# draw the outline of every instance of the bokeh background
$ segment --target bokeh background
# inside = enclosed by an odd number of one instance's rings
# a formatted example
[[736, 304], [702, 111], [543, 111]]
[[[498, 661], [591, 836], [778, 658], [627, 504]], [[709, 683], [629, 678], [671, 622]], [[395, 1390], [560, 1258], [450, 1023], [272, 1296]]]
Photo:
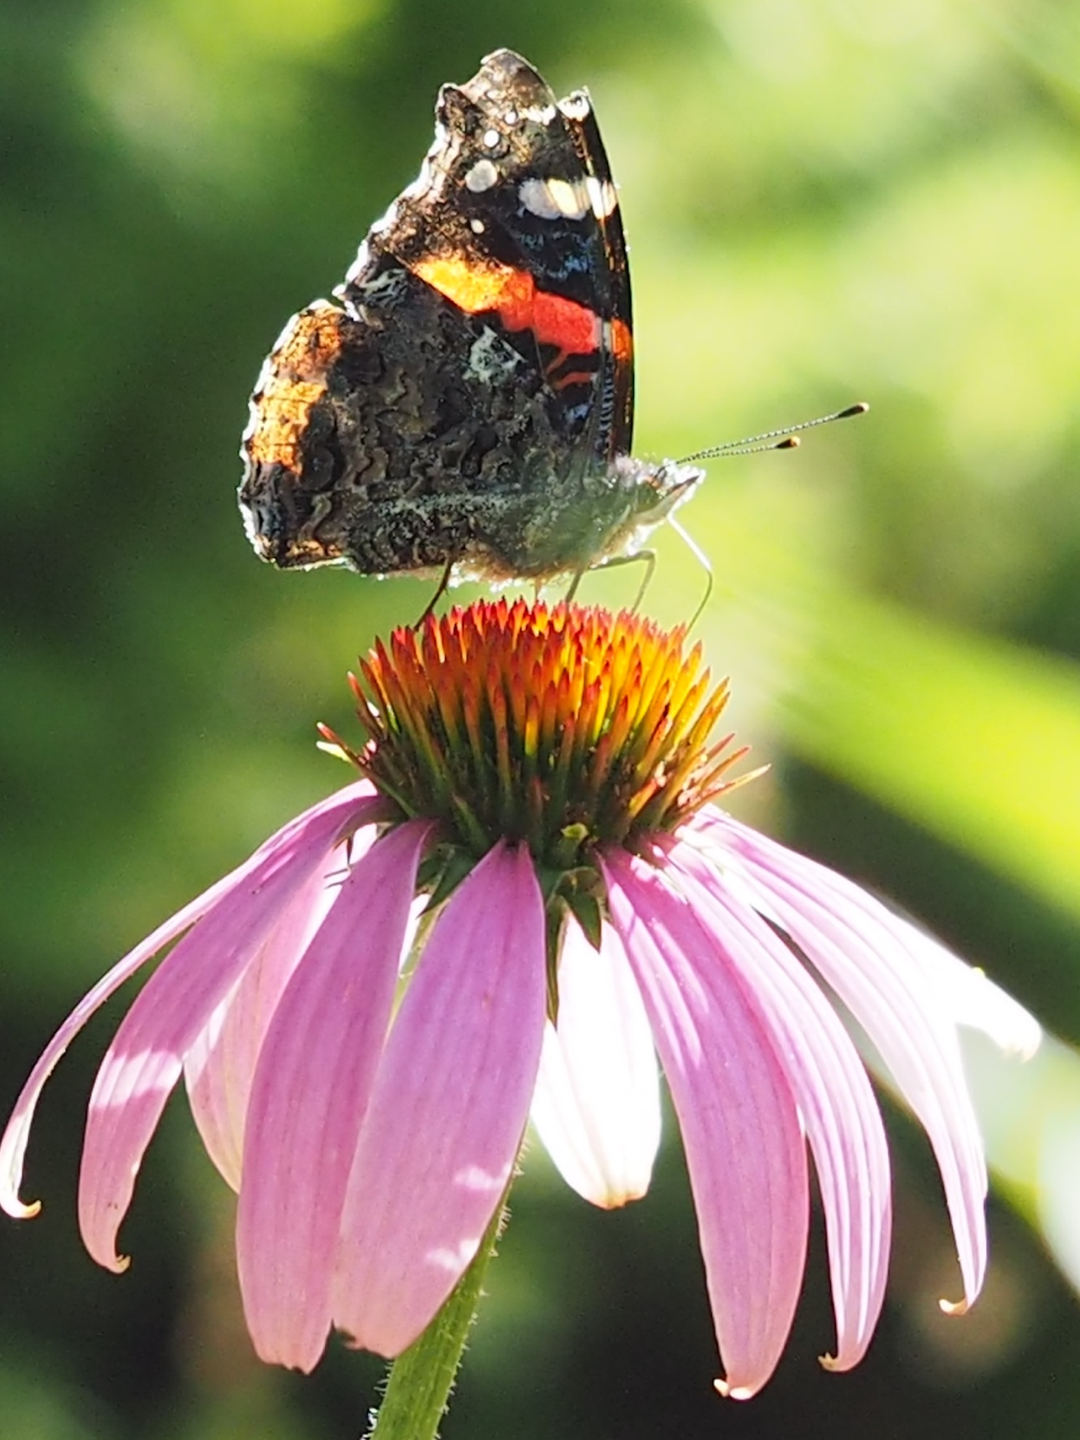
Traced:
[[[868, 398], [869, 417], [815, 433], [799, 451], [718, 462], [682, 518], [712, 559], [717, 584], [698, 628], [715, 671], [733, 676], [735, 724], [772, 772], [737, 796], [740, 814], [887, 894], [1025, 999], [1060, 1037], [1025, 1069], [970, 1052], [999, 1182], [991, 1205], [992, 1263], [984, 1300], [967, 1319], [945, 1319], [935, 1301], [959, 1290], [937, 1177], [921, 1134], [890, 1104], [899, 1214], [890, 1298], [872, 1353], [853, 1376], [825, 1375], [814, 1359], [833, 1343], [819, 1229], [792, 1344], [773, 1383], [748, 1406], [722, 1402], [691, 1210], [673, 1125], [651, 1195], [621, 1214], [597, 1214], [563, 1187], [534, 1146], [445, 1437], [644, 1440], [719, 1436], [1074, 1437], [1080, 1424], [1080, 1084], [1070, 1042], [1080, 1039], [1080, 9], [1068, 0], [548, 0], [542, 7], [490, 0], [44, 0], [0, 7], [0, 492], [5, 510], [0, 596], [0, 1094], [5, 1109], [60, 1016], [121, 951], [345, 775], [313, 747], [316, 718], [351, 734], [344, 673], [377, 630], [415, 618], [431, 588], [334, 572], [281, 576], [255, 561], [235, 513], [236, 447], [259, 362], [288, 315], [338, 282], [366, 227], [419, 168], [439, 82], [466, 79], [496, 45], [518, 47], [563, 91], [589, 84], [619, 182], [632, 253], [639, 360], [638, 454], [674, 455]], [[38, 1222], [0, 1227], [0, 1435], [30, 1440], [300, 1440], [358, 1436], [382, 1367], [337, 1345], [310, 1379], [260, 1367], [241, 1326], [231, 1254], [232, 1202], [176, 1102], [151, 1150], [123, 1239], [135, 1262], [122, 1279], [100, 1272], [79, 1248], [73, 1195], [85, 1097], [122, 1000], [83, 1036], [46, 1092], [24, 1192], [46, 1198]], [[666, 622], [691, 614], [706, 580], [674, 535], [664, 534], [647, 608]], [[627, 604], [636, 575], [588, 578], [582, 598]]]

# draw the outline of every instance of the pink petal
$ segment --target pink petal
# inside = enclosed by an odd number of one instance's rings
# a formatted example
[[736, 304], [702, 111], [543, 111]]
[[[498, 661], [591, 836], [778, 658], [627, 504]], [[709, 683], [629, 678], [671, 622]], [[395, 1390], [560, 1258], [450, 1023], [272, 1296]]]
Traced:
[[539, 1062], [545, 1010], [544, 910], [529, 850], [499, 843], [452, 895], [429, 937], [391, 1033], [348, 1186], [333, 1293], [333, 1319], [359, 1345], [388, 1356], [397, 1355], [425, 1328], [471, 1261], [508, 1182], [523, 1133]]
[[[184, 1069], [191, 1108], [203, 1142], [213, 1162], [234, 1190], [239, 1190], [244, 1129], [250, 1090], [260, 1047], [283, 990], [338, 894], [338, 888], [347, 871], [345, 852], [332, 851], [295, 898], [229, 995], [221, 1002], [186, 1055]], [[370, 826], [350, 841], [348, 862], [354, 865], [375, 839], [375, 828]]]
[[736, 856], [744, 860], [746, 879], [761, 897], [761, 907], [773, 914], [854, 1015], [880, 1053], [897, 1086], [928, 1133], [939, 1164], [955, 1236], [967, 1304], [976, 1298], [986, 1269], [986, 1237], [983, 1205], [987, 1184], [981, 1136], [967, 1088], [952, 1014], [918, 954], [922, 936], [863, 890], [827, 868], [786, 849], [724, 815], [715, 814], [703, 827], [730, 864]]
[[838, 1337], [836, 1358], [826, 1361], [830, 1369], [849, 1369], [863, 1357], [879, 1316], [886, 1285], [891, 1227], [891, 1185], [889, 1159], [883, 1124], [866, 1071], [848, 1034], [820, 988], [777, 935], [725, 881], [724, 875], [687, 844], [673, 845], [669, 855], [678, 872], [680, 887], [729, 960], [755, 989], [781, 1042], [786, 1069], [805, 1123], [818, 1174], [828, 1235], [831, 1279]]
[[323, 814], [331, 814], [340, 828], [352, 812], [359, 812], [373, 790], [368, 782], [360, 782], [342, 790], [305, 812], [268, 839], [252, 856], [161, 925], [114, 966], [78, 1004], [53, 1037], [39, 1059], [19, 1096], [0, 1144], [0, 1207], [15, 1218], [26, 1218], [37, 1213], [39, 1204], [23, 1205], [18, 1196], [27, 1141], [37, 1101], [49, 1075], [73, 1039], [101, 1005], [159, 951], [200, 918], [205, 919], [238, 888], [273, 870], [281, 853], [289, 854], [299, 844], [302, 848], [310, 826], [319, 827]]
[[101, 1064], [90, 1099], [79, 1184], [79, 1223], [84, 1242], [91, 1255], [104, 1267], [119, 1271], [127, 1265], [115, 1253], [116, 1233], [128, 1207], [143, 1154], [181, 1069], [183, 1058], [212, 1013], [259, 950], [285, 910], [340, 837], [344, 826], [353, 827], [382, 812], [382, 801], [365, 790], [359, 798], [342, 793], [308, 812], [304, 824], [288, 826], [289, 834], [185, 936], [165, 958], [131, 1006]]
[[770, 1378], [789, 1332], [804, 1269], [809, 1205], [806, 1151], [786, 1071], [762, 1006], [683, 900], [672, 892], [659, 873], [639, 858], [617, 852], [604, 858], [610, 913], [639, 983], [681, 1128], [697, 1213], [709, 1293], [719, 1345], [729, 1375], [718, 1387], [735, 1398], [748, 1398]]
[[248, 1326], [260, 1357], [308, 1371], [319, 1361], [330, 1326], [329, 1290], [345, 1189], [389, 1022], [420, 854], [432, 827], [426, 822], [407, 822], [379, 839], [353, 868], [280, 999], [259, 1053], [248, 1107], [237, 1228], [239, 1274]]
[[657, 1062], [644, 1005], [618, 936], [610, 926], [603, 927], [600, 953], [595, 950], [574, 920], [566, 928], [559, 964], [558, 1026], [545, 1023], [543, 1050], [530, 1116], [548, 1153], [568, 1184], [586, 1199], [605, 1208], [617, 1207], [646, 1193], [660, 1137], [661, 1121]]

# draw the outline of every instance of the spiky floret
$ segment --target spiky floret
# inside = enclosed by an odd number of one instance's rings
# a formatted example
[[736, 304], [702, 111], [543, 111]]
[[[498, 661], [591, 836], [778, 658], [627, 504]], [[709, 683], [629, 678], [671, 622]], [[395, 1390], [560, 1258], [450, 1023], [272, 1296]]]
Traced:
[[727, 681], [711, 688], [698, 643], [687, 654], [685, 626], [666, 632], [640, 615], [562, 604], [553, 607], [503, 599], [428, 617], [418, 629], [397, 629], [386, 646], [379, 641], [351, 680], [369, 743], [352, 759], [385, 796], [393, 797], [405, 817], [437, 818], [457, 843], [478, 858], [502, 837], [527, 843], [538, 866], [560, 868], [580, 862], [597, 846], [634, 847], [640, 836], [672, 830], [734, 783], [726, 774], [747, 749], [730, 749], [732, 735], [710, 743], [710, 735], [729, 698]]

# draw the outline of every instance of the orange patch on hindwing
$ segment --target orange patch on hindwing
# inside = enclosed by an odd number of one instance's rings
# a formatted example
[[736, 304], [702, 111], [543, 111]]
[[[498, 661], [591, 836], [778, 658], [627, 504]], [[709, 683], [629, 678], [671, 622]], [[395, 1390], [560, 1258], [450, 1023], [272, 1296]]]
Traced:
[[332, 305], [322, 304], [299, 313], [287, 328], [271, 357], [271, 377], [253, 396], [253, 406], [258, 418], [248, 441], [249, 454], [255, 463], [280, 464], [298, 475], [302, 469], [301, 440], [310, 422], [311, 411], [327, 390], [326, 375], [342, 351], [341, 329], [342, 312]]

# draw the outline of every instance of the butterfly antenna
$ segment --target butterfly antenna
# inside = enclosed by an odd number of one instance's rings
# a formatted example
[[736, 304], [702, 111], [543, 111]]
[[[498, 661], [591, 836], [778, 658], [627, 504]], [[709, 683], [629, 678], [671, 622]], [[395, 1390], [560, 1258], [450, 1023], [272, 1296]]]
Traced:
[[714, 458], [724, 458], [770, 450], [796, 448], [799, 444], [798, 433], [827, 424], [865, 414], [869, 409], [867, 402], [858, 402], [836, 412], [800, 423], [700, 450], [682, 458], [679, 464]]

